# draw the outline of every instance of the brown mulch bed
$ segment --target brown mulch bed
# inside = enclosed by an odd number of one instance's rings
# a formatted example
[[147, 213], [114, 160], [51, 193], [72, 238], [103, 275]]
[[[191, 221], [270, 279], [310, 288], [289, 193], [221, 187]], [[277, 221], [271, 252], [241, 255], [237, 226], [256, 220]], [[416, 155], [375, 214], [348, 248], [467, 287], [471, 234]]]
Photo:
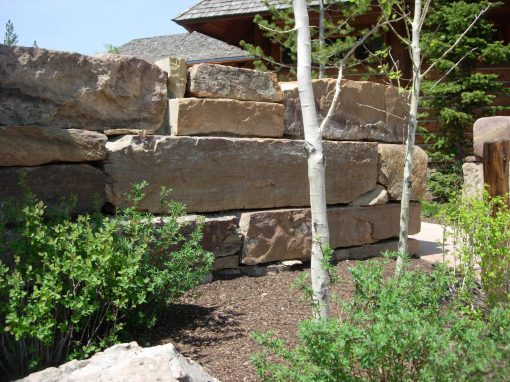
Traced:
[[[251, 354], [262, 349], [251, 339], [250, 334], [256, 331], [272, 331], [292, 345], [297, 343], [297, 325], [300, 320], [310, 318], [311, 308], [302, 298], [301, 293], [292, 286], [299, 272], [298, 270], [273, 274], [257, 278], [245, 276], [230, 280], [221, 280], [198, 287], [195, 292], [184, 297], [173, 306], [164, 320], [149, 332], [139, 335], [137, 339], [142, 346], [151, 346], [172, 342], [182, 354], [200, 363], [215, 377], [224, 382], [257, 381], [256, 373], [250, 361]], [[354, 288], [348, 269], [356, 262], [346, 261], [336, 265], [341, 280], [334, 288], [335, 294], [341, 299], [350, 298]], [[411, 262], [411, 268], [430, 269], [430, 265], [414, 258]], [[395, 269], [392, 262], [387, 268], [388, 275]], [[367, 261], [380, 261], [376, 259]]]

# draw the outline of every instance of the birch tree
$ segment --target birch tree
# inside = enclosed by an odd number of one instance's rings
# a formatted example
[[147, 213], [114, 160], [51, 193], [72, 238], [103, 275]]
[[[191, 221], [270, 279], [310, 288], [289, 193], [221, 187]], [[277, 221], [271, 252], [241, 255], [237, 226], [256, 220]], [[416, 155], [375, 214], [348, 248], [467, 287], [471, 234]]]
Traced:
[[295, 20], [295, 29], [297, 33], [297, 75], [304, 129], [305, 147], [307, 154], [308, 172], [312, 226], [311, 276], [313, 295], [313, 300], [317, 307], [314, 311], [314, 318], [321, 319], [329, 316], [329, 276], [324, 263], [324, 251], [329, 245], [329, 229], [327, 216], [325, 167], [325, 158], [323, 153], [322, 136], [318, 123], [311, 77], [311, 45], [309, 21], [307, 5], [305, 0], [293, 0]]

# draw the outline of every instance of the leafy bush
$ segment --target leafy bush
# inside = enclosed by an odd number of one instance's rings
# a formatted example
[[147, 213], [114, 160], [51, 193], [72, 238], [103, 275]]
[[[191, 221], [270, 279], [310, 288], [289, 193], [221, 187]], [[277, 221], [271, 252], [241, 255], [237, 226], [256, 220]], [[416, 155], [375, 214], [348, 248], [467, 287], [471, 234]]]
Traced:
[[200, 247], [201, 231], [197, 229], [186, 242], [179, 232], [178, 217], [185, 211], [181, 204], [167, 201], [168, 192], [163, 192], [161, 201], [168, 215], [163, 222], [148, 213], [136, 212], [136, 206], [143, 196], [142, 191], [146, 184], [135, 186], [129, 197], [131, 206], [120, 211], [114, 217], [106, 217], [98, 213], [71, 218], [68, 214], [59, 215], [49, 214], [45, 205], [29, 193], [21, 210], [0, 209], [0, 252], [2, 256], [0, 264], [0, 318], [3, 324], [0, 330], [0, 372], [12, 377], [76, 357], [83, 357], [114, 343], [126, 322], [135, 322], [142, 318], [145, 324], [153, 323], [157, 316], [157, 306], [166, 305], [202, 281], [212, 265], [213, 257]]
[[449, 204], [444, 205], [440, 214], [444, 225], [450, 228], [445, 233], [450, 236], [455, 247], [454, 253], [460, 262], [459, 271], [467, 281], [476, 279], [476, 267], [479, 262], [482, 270], [481, 279], [483, 288], [489, 304], [510, 301], [510, 210], [501, 197], [491, 198], [485, 190], [482, 195], [464, 197], [460, 194], [453, 195]]
[[431, 273], [406, 270], [398, 277], [385, 279], [379, 263], [357, 264], [351, 271], [355, 284], [355, 292], [353, 298], [343, 306], [343, 319], [305, 320], [299, 326], [299, 345], [293, 349], [288, 349], [284, 342], [269, 334], [258, 334], [254, 336], [258, 343], [266, 347], [266, 351], [255, 355], [252, 360], [262, 381], [438, 381], [506, 381], [510, 371], [510, 310], [508, 306], [495, 308], [486, 314], [467, 314], [463, 308], [463, 302], [452, 293], [452, 289], [457, 283], [443, 266]]

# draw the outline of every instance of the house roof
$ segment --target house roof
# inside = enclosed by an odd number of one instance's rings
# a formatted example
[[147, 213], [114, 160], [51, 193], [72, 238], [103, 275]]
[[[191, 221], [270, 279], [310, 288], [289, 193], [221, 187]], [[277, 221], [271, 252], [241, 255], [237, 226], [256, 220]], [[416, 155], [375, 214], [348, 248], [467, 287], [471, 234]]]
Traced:
[[[184, 12], [174, 18], [173, 21], [178, 22], [186, 20], [196, 20], [238, 15], [245, 15], [254, 14], [268, 10], [268, 9], [262, 0], [201, 0]], [[290, 6], [290, 3], [286, 4], [281, 2], [283, 0], [268, 0], [268, 3], [277, 7], [278, 8], [286, 8]], [[318, 0], [313, 0], [312, 4], [318, 4]]]
[[131, 55], [145, 60], [149, 62], [153, 62], [166, 57], [175, 57], [184, 58], [188, 64], [203, 62], [222, 62], [245, 61], [253, 59], [248, 52], [229, 44], [214, 38], [207, 36], [195, 31], [191, 33], [178, 34], [135, 39], [118, 47], [121, 54]]

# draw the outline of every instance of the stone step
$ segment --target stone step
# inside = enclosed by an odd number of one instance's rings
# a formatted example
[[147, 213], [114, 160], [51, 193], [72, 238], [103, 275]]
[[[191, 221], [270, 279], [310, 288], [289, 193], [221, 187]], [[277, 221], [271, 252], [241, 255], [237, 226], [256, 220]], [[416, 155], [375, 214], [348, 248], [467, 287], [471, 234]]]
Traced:
[[[251, 265], [291, 259], [309, 259], [311, 252], [312, 236], [310, 210], [306, 209], [286, 209], [265, 211], [247, 212], [241, 214], [240, 223], [240, 231], [244, 237], [244, 243], [241, 263]], [[351, 247], [372, 243], [398, 236], [399, 232], [399, 226], [400, 204], [394, 203], [365, 207], [358, 206], [336, 207], [328, 207], [328, 218], [330, 234], [330, 248]], [[420, 204], [414, 202], [410, 207], [409, 234], [419, 233], [420, 228]]]
[[[287, 207], [301, 207], [309, 205], [309, 192], [306, 154], [303, 141], [293, 140], [230, 138], [210, 137], [126, 136], [116, 141], [107, 143], [107, 156], [104, 166], [109, 179], [108, 200], [116, 206], [124, 205], [123, 195], [131, 189], [132, 185], [145, 180], [149, 182], [145, 197], [140, 204], [140, 208], [156, 213], [161, 213], [159, 193], [162, 186], [172, 189], [171, 197], [175, 200], [186, 204], [188, 213]], [[377, 176], [377, 144], [362, 142], [324, 142], [326, 164], [327, 192], [328, 204], [349, 203], [375, 187]]]
[[274, 103], [247, 101], [241, 101], [229, 99], [180, 98], [169, 100], [169, 122], [172, 134], [177, 136], [208, 135], [224, 135], [244, 137], [282, 137], [284, 128], [283, 113], [283, 105]]

